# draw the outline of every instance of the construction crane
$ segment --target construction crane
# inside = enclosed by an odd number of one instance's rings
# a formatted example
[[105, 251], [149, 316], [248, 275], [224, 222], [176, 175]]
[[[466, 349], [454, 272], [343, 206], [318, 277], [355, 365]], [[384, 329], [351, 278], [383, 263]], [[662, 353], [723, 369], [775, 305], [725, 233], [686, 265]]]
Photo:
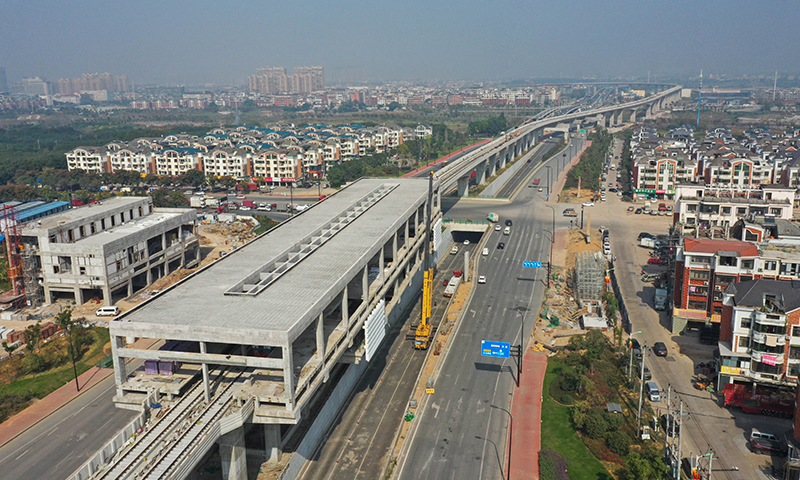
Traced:
[[424, 272], [423, 291], [423, 300], [421, 320], [416, 329], [414, 347], [415, 349], [424, 350], [428, 348], [432, 331], [430, 320], [432, 312], [432, 306], [433, 284], [434, 270], [431, 251], [432, 247], [432, 226], [431, 222], [433, 195], [433, 172], [431, 172], [429, 178], [429, 187], [426, 215]]
[[12, 290], [15, 295], [25, 295], [25, 290], [22, 272], [22, 263], [20, 259], [20, 243], [18, 227], [18, 213], [16, 207], [12, 205], [5, 205], [0, 212], [0, 232], [5, 236], [7, 259], [7, 277], [11, 285]]

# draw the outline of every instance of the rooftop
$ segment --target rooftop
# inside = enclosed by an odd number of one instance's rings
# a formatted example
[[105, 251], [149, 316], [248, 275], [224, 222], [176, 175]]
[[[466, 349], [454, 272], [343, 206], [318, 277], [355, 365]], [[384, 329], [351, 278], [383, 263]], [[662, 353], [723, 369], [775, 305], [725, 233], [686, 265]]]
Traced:
[[707, 253], [720, 254], [724, 253], [728, 254], [732, 253], [736, 253], [740, 256], [760, 256], [757, 247], [753, 244], [748, 242], [733, 240], [726, 240], [699, 238], [698, 239], [690, 238], [684, 238], [684, 251], [688, 253]]
[[[345, 188], [186, 279], [160, 295], [118, 318], [111, 324], [117, 334], [155, 332], [160, 335], [184, 340], [217, 341], [235, 338], [245, 344], [280, 346], [287, 344], [297, 338], [341, 292], [344, 287], [422, 204], [427, 196], [428, 180], [412, 179], [362, 179]], [[338, 222], [367, 198], [383, 188], [386, 194], [321, 244], [313, 245], [311, 239], [317, 239], [334, 223]], [[305, 253], [309, 254], [279, 274], [274, 265]]]
[[730, 284], [726, 289], [725, 293], [734, 295], [734, 301], [736, 306], [759, 307], [764, 306], [765, 299], [765, 295], [778, 295], [782, 297], [783, 306], [783, 312], [790, 312], [800, 308], [800, 281], [790, 280], [757, 279]]
[[47, 230], [56, 228], [89, 217], [99, 215], [103, 213], [134, 206], [139, 204], [148, 197], [113, 197], [97, 203], [77, 208], [72, 208], [61, 213], [43, 218], [33, 224], [30, 224], [23, 227], [23, 235], [33, 235], [44, 234]]

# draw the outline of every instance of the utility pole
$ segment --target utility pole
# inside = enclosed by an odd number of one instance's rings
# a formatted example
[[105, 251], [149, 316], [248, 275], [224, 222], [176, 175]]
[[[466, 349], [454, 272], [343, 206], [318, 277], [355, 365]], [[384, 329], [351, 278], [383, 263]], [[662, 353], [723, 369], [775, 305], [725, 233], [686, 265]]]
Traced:
[[640, 435], [641, 429], [642, 402], [643, 402], [644, 368], [644, 356], [643, 354], [642, 362], [640, 366], [640, 383], [639, 394], [638, 411], [637, 432], [637, 436]]
[[[670, 425], [667, 423], [665, 426], [665, 450], [669, 450], [669, 431]], [[669, 419], [670, 411], [671, 385], [668, 385], [667, 404], [667, 419]]]
[[[680, 432], [679, 435], [678, 451], [677, 460], [678, 464], [676, 470], [675, 468], [675, 473], [674, 480], [680, 480], [681, 454], [682, 456], [682, 437], [684, 432]], [[683, 415], [683, 403], [681, 399], [680, 404], [680, 414], [679, 418], [680, 418], [682, 423]]]

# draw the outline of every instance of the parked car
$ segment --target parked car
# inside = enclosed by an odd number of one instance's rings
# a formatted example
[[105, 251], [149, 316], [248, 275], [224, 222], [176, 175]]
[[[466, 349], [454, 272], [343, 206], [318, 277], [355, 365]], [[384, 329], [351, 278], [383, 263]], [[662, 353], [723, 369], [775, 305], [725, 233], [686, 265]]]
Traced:
[[663, 258], [657, 257], [653, 257], [655, 258], [651, 258], [648, 260], [648, 264], [661, 265], [668, 263]]
[[642, 212], [643, 212], [641, 208], [638, 208], [635, 210], [635, 214], [642, 214]]
[[765, 438], [757, 438], [750, 441], [750, 448], [753, 453], [766, 454], [782, 456], [786, 456], [787, 452], [787, 449], [783, 447], [782, 443]]
[[650, 238], [654, 240], [656, 239], [656, 236], [652, 234], [645, 232], [640, 232], [637, 238], [637, 241], [639, 241], [643, 238]]
[[628, 212], [632, 212], [634, 211], [634, 207], [633, 206], [629, 206], [627, 209]]
[[667, 348], [665, 344], [662, 342], [656, 342], [653, 346], [653, 350], [656, 356], [661, 356], [666, 357], [668, 352], [667, 353]]
[[590, 201], [589, 202], [585, 202], [581, 205], [584, 207], [593, 207], [594, 205], [594, 203]]

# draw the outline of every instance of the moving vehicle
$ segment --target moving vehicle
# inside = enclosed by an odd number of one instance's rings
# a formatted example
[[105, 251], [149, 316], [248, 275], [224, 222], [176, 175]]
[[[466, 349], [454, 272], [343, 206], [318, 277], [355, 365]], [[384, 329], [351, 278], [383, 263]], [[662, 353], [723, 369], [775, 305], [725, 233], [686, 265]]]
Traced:
[[511, 219], [506, 219], [505, 224], [507, 226], [512, 226], [513, 223]]
[[511, 231], [510, 227], [506, 226], [503, 232], [503, 235], [510, 235], [510, 231]]
[[568, 208], [563, 211], [563, 216], [568, 217], [577, 217], [577, 215], [576, 211], [572, 208]]
[[487, 220], [491, 222], [498, 222], [500, 217], [499, 216], [498, 214], [490, 212], [487, 216]]
[[206, 207], [206, 199], [202, 196], [191, 196], [189, 199], [190, 205], [191, 207], [196, 208], [202, 208]]
[[539, 186], [540, 182], [540, 178], [535, 178], [533, 181], [533, 185], [535, 186]]
[[659, 265], [663, 265], [667, 263], [666, 260], [663, 259], [659, 257], [653, 257], [648, 260], [648, 264]]
[[594, 205], [594, 203], [590, 201], [589, 202], [585, 202], [581, 205], [584, 207], [593, 207]]
[[505, 247], [505, 243], [503, 242], [499, 242], [497, 246], [497, 249], [504, 249]]
[[486, 279], [485, 276], [481, 275], [480, 277], [479, 275], [478, 282], [480, 284], [484, 284], [486, 283]]
[[453, 255], [458, 253], [458, 246], [454, 244], [449, 253]]
[[661, 311], [662, 310], [666, 310], [668, 291], [662, 288], [658, 288], [655, 290], [654, 301], [654, 306], [655, 310]]
[[250, 200], [246, 200], [242, 202], [242, 206], [245, 207], [255, 208], [256, 206], [254, 201]]
[[666, 357], [668, 352], [667, 349], [666, 345], [662, 342], [656, 342], [653, 346], [653, 350], [656, 356], [661, 356]]
[[648, 381], [652, 379], [652, 374], [650, 370], [646, 365], [642, 364], [643, 372], [643, 380]]
[[726, 383], [723, 390], [725, 407], [740, 407], [742, 412], [790, 418], [794, 415], [794, 408], [795, 396], [792, 392], [762, 385], [753, 388], [751, 384], [742, 384]]
[[488, 247], [484, 247], [482, 251], [482, 255], [484, 256], [488, 256], [489, 252], [489, 251]]
[[660, 392], [655, 382], [653, 381], [647, 381], [645, 384], [645, 390], [647, 394], [650, 401], [652, 402], [656, 402], [660, 401]]
[[502, 228], [503, 227], [499, 224], [496, 224], [495, 227], [495, 231], [500, 231]]

